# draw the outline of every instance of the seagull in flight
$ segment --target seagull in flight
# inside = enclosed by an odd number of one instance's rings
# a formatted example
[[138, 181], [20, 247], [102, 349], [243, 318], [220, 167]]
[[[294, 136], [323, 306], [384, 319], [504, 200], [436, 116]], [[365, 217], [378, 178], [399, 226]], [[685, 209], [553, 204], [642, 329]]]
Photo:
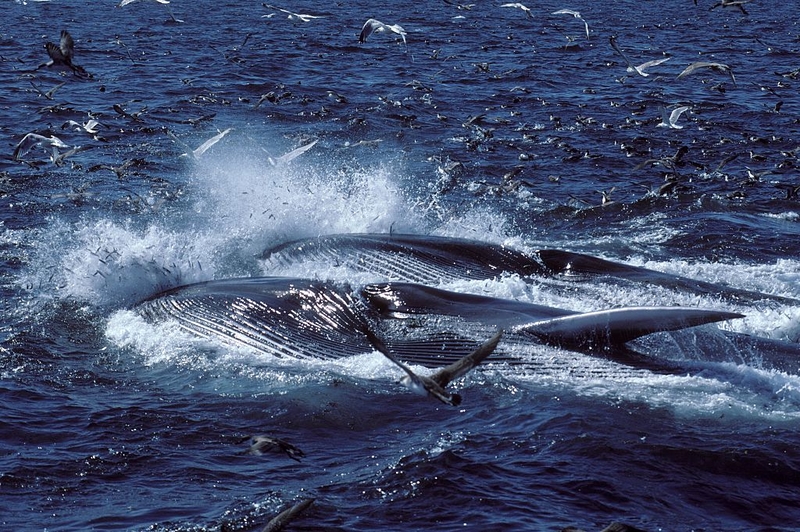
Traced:
[[570, 15], [577, 19], [581, 20], [584, 23], [587, 40], [589, 37], [589, 33], [590, 33], [588, 24], [585, 19], [584, 20], [579, 12], [574, 10], [568, 9], [561, 9], [551, 13], [555, 15], [562, 14]]
[[285, 441], [279, 438], [265, 435], [254, 435], [243, 439], [242, 442], [249, 441], [250, 445], [248, 452], [254, 455], [263, 455], [265, 452], [275, 450], [283, 452], [292, 459], [298, 461], [306, 454], [300, 449], [292, 444]]
[[95, 136], [98, 132], [98, 128], [103, 126], [95, 119], [89, 119], [87, 122], [83, 123], [78, 122], [73, 120], [69, 120], [62, 125], [62, 129], [69, 127], [73, 128], [77, 131], [84, 131], [89, 134]]
[[668, 116], [666, 108], [662, 107], [662, 121], [657, 125], [660, 127], [668, 127], [672, 129], [681, 129], [684, 127], [682, 125], [678, 125], [677, 122], [681, 115], [685, 112], [690, 109], [688, 106], [681, 106], [672, 110]]
[[399, 24], [387, 25], [375, 19], [371, 18], [364, 23], [359, 38], [359, 43], [365, 43], [369, 36], [375, 33], [391, 32], [401, 36], [404, 43], [407, 47], [406, 37], [407, 33]]
[[[291, 11], [268, 4], [262, 2], [262, 6], [268, 9], [272, 9], [277, 10], [286, 14], [288, 19], [294, 22], [308, 22], [314, 19], [321, 18], [325, 17], [312, 15], [295, 13]], [[262, 18], [268, 18], [273, 15], [263, 15]]]
[[[127, 5], [136, 1], [138, 0], [121, 0], [117, 7], [123, 7]], [[154, 0], [155, 2], [166, 5], [170, 3], [170, 1], [168, 0]]]
[[677, 77], [677, 79], [687, 76], [699, 69], [704, 68], [709, 68], [718, 72], [728, 74], [730, 77], [735, 87], [736, 85], [736, 81], [730, 66], [723, 63], [699, 61], [700, 62], [695, 62], [686, 67]]
[[20, 142], [16, 146], [12, 158], [16, 161], [22, 161], [22, 157], [28, 153], [34, 146], [45, 145], [56, 151], [58, 148], [67, 149], [71, 147], [54, 135], [46, 136], [31, 132], [26, 134]]
[[639, 65], [634, 65], [626, 55], [622, 51], [619, 47], [616, 41], [616, 36], [612, 35], [609, 40], [612, 47], [623, 59], [627, 65], [627, 72], [634, 72], [643, 77], [647, 77], [651, 75], [644, 71], [649, 68], [663, 63], [669, 60], [669, 57], [661, 58], [645, 62]]
[[[172, 11], [169, 7], [170, 1], [168, 0], [153, 0], [158, 3], [166, 6], [172, 20], [177, 23], [182, 23], [185, 21], [175, 17]], [[138, 0], [121, 0], [117, 7], [123, 7]]]
[[495, 350], [504, 331], [498, 331], [494, 336], [468, 355], [457, 361], [441, 369], [429, 377], [417, 374], [395, 356], [378, 336], [367, 327], [364, 331], [374, 348], [380, 352], [402, 369], [406, 373], [401, 382], [420, 395], [431, 396], [446, 404], [457, 406], [461, 403], [462, 398], [458, 393], [450, 394], [445, 388], [450, 382], [463, 376], [479, 364]]
[[533, 18], [533, 16], [530, 8], [521, 3], [505, 3], [507, 4], [502, 4], [500, 7], [514, 8], [518, 8], [522, 10], [529, 18]]
[[232, 130], [232, 128], [228, 128], [207, 140], [197, 148], [193, 149], [181, 140], [170, 131], [166, 129], [166, 134], [185, 151], [180, 156], [189, 156], [196, 160], [200, 158], [204, 153], [219, 141]]
[[48, 41], [44, 46], [51, 60], [41, 65], [37, 69], [44, 67], [59, 66], [65, 66], [71, 69], [76, 75], [83, 76], [88, 76], [85, 69], [73, 63], [74, 51], [74, 40], [67, 30], [62, 30], [60, 36], [60, 40], [58, 45]]
[[738, 7], [744, 15], [748, 15], [748, 12], [744, 9], [744, 4], [748, 3], [752, 0], [721, 0], [712, 6], [709, 10], [713, 10], [717, 7]]
[[286, 164], [293, 160], [313, 147], [318, 141], [318, 139], [311, 142], [293, 150], [283, 155], [276, 158], [268, 157], [268, 162], [273, 166], [281, 166]]

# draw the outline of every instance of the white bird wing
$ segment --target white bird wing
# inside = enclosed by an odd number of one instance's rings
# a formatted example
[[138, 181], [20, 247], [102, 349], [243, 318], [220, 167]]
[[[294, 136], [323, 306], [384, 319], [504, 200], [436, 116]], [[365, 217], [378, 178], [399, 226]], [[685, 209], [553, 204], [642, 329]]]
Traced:
[[318, 141], [318, 139], [307, 144], [293, 150], [271, 161], [275, 166], [285, 164], [291, 161], [304, 153], [313, 147]]
[[168, 129], [164, 131], [183, 151], [182, 156], [194, 156], [194, 150], [190, 146], [180, 139], [173, 133]]
[[13, 160], [18, 160], [32, 148], [43, 143], [55, 148], [69, 148], [69, 146], [54, 135], [47, 137], [34, 133], [28, 133], [23, 138], [16, 146], [13, 155]]
[[[138, 0], [121, 0], [117, 7], [123, 7], [127, 5], [136, 1]], [[170, 4], [169, 0], [154, 0], [158, 3], [163, 4]]]
[[404, 43], [405, 44], [407, 44], [406, 39], [407, 32], [398, 24], [393, 24], [395, 25], [390, 25], [386, 26], [387, 29], [401, 36]]
[[670, 113], [669, 120], [670, 124], [675, 126], [677, 121], [683, 113], [690, 108], [687, 106], [682, 106], [675, 109]]
[[228, 128], [211, 138], [207, 140], [192, 152], [196, 158], [198, 158], [209, 149], [218, 142], [226, 135], [231, 131], [231, 128]]
[[263, 6], [269, 9], [274, 9], [282, 12], [288, 15], [297, 17], [300, 15], [298, 14], [283, 8], [264, 3]]
[[386, 25], [376, 19], [370, 18], [365, 23], [362, 28], [359, 38], [359, 42], [364, 43], [375, 31], [385, 31]]
[[664, 57], [666, 58], [661, 58], [653, 60], [648, 61], [639, 65], [634, 68], [641, 73], [645, 70], [651, 67], [659, 65], [669, 60], [671, 57]]
[[95, 119], [91, 119], [86, 122], [87, 123], [82, 125], [83, 129], [88, 133], [93, 134], [97, 132], [97, 127], [101, 126], [101, 124]]
[[580, 12], [574, 10], [568, 9], [561, 9], [551, 13], [555, 15], [560, 14], [572, 15], [575, 18], [580, 19], [584, 24], [586, 33], [588, 39], [589, 36], [589, 28], [588, 24], [585, 19], [581, 16]]

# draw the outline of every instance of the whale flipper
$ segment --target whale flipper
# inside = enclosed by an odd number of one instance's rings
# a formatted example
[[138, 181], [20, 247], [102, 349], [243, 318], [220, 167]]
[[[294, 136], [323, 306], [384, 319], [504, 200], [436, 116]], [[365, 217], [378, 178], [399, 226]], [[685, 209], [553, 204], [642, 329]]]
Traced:
[[[384, 334], [387, 343], [396, 355], [406, 362], [425, 365], [443, 365], [452, 363], [475, 349], [477, 343], [472, 336], [490, 334], [493, 329], [504, 329], [511, 343], [546, 343], [568, 349], [584, 352], [606, 347], [618, 347], [631, 340], [651, 333], [676, 330], [744, 316], [737, 313], [681, 307], [631, 307], [582, 313], [516, 301], [472, 294], [464, 294], [411, 283], [381, 283], [364, 286], [361, 291], [371, 307], [376, 309], [385, 320], [383, 328], [394, 328], [392, 334]], [[471, 331], [470, 336], [437, 329], [441, 327], [444, 317], [450, 317], [452, 330]], [[513, 356], [501, 350], [492, 360], [514, 363]]]
[[588, 347], [596, 345], [608, 345], [617, 346], [642, 336], [656, 332], [673, 331], [695, 326], [744, 317], [741, 313], [678, 307], [631, 307], [577, 314], [549, 319], [518, 327], [517, 332], [528, 332], [550, 343], [561, 346]]

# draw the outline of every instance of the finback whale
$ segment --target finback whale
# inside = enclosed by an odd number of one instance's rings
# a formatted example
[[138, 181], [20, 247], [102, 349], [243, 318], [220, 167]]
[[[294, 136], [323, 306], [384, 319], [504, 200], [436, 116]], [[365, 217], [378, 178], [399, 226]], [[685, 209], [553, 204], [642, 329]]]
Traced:
[[700, 295], [709, 295], [736, 302], [774, 301], [783, 304], [800, 304], [799, 300], [751, 291], [669, 274], [574, 252], [555, 249], [542, 249], [526, 252], [503, 245], [462, 238], [404, 234], [335, 234], [290, 241], [265, 250], [260, 257], [266, 272], [293, 272], [312, 264], [322, 263], [357, 272], [371, 273], [390, 281], [405, 281], [434, 285], [454, 279], [486, 280], [498, 278], [504, 274], [583, 281], [603, 279], [649, 284]]
[[229, 345], [249, 348], [280, 357], [334, 359], [376, 351], [376, 347], [364, 329], [376, 332], [401, 361], [431, 367], [440, 367], [455, 363], [475, 350], [499, 329], [504, 329], [504, 340], [492, 356], [492, 360], [521, 363], [514, 350], [503, 346], [518, 343], [542, 343], [579, 351], [601, 353], [644, 335], [741, 317], [738, 313], [714, 310], [674, 307], [636, 307], [581, 313], [498, 298], [453, 292], [413, 283], [377, 283], [355, 288], [343, 283], [288, 277], [257, 277], [203, 282], [170, 289], [140, 303], [134, 309], [151, 322], [173, 320], [182, 328], [200, 337], [215, 339]]
[[[499, 330], [504, 330], [503, 340], [487, 361], [514, 364], [527, 364], [518, 347], [540, 344], [609, 358], [627, 365], [674, 372], [675, 364], [652, 363], [654, 358], [638, 352], [641, 342], [629, 346], [630, 341], [659, 331], [672, 331], [742, 317], [736, 312], [668, 306], [614, 308], [585, 313], [481, 295], [448, 291], [436, 287], [452, 280], [494, 279], [506, 274], [591, 282], [597, 280], [632, 284], [625, 289], [636, 289], [636, 283], [647, 283], [742, 302], [767, 300], [800, 305], [799, 301], [725, 287], [562, 250], [521, 251], [505, 246], [465, 239], [395, 234], [344, 234], [293, 241], [269, 249], [261, 255], [264, 277], [216, 280], [179, 287], [162, 292], [135, 306], [136, 312], [153, 322], [172, 320], [195, 335], [281, 357], [333, 359], [377, 351], [376, 347], [364, 333], [365, 327], [377, 335], [401, 362], [441, 369], [470, 354]], [[700, 331], [700, 356], [707, 356], [702, 346], [709, 342], [711, 351], [753, 354], [772, 367], [792, 373], [800, 369], [800, 348], [794, 344], [723, 331], [707, 334]], [[682, 333], [676, 338], [692, 342], [693, 333]], [[359, 272], [376, 281], [356, 281]]]

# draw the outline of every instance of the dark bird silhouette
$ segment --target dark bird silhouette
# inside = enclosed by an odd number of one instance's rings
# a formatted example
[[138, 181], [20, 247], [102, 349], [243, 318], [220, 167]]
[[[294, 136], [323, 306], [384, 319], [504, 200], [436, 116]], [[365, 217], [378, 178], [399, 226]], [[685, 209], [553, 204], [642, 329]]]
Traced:
[[479, 364], [495, 350], [502, 335], [502, 330], [497, 333], [489, 340], [480, 346], [473, 352], [459, 360], [441, 369], [429, 377], [417, 374], [395, 356], [378, 336], [369, 329], [365, 329], [365, 334], [374, 347], [402, 369], [408, 375], [400, 381], [419, 394], [431, 396], [449, 405], [458, 406], [462, 399], [460, 395], [447, 392], [445, 388], [450, 382], [463, 376]]
[[283, 452], [292, 459], [299, 462], [301, 458], [305, 456], [305, 453], [297, 447], [281, 439], [275, 437], [263, 435], [250, 436], [240, 441], [244, 442], [250, 440], [250, 447], [248, 453], [256, 455], [261, 455], [268, 451], [278, 451]]
[[47, 42], [44, 46], [51, 60], [36, 68], [56, 66], [64, 66], [69, 68], [77, 75], [83, 77], [90, 77], [84, 68], [73, 63], [74, 55], [74, 40], [67, 30], [62, 30], [59, 44], [57, 45], [51, 42]]

